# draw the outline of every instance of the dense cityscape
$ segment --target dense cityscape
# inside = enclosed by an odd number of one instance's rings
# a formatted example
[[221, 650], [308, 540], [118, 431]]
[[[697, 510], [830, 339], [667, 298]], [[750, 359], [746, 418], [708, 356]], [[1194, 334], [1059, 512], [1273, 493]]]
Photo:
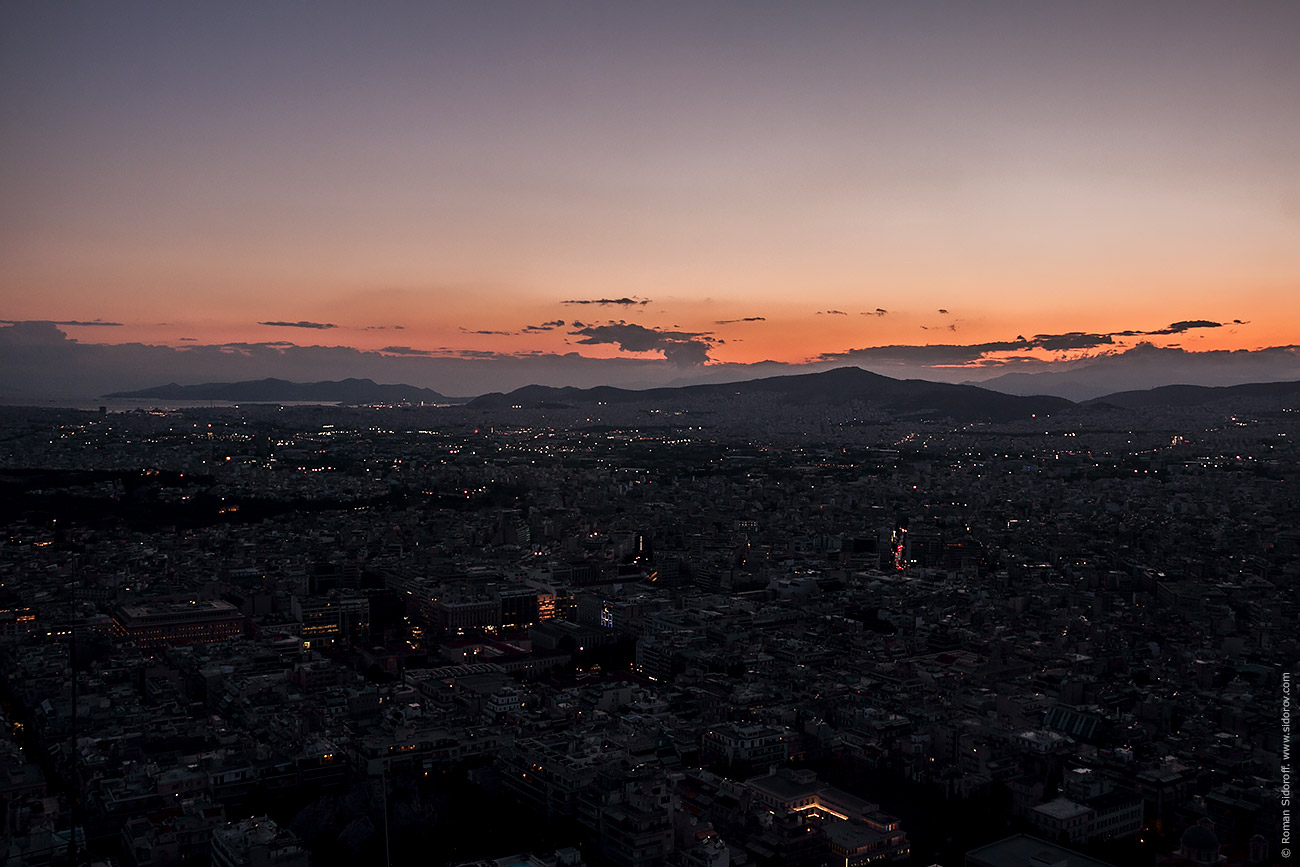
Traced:
[[1291, 690], [1300, 662], [1300, 6], [1296, 0], [659, 2], [319, 0], [310, 3], [14, 1], [0, 10], [0, 867], [1285, 867], [1293, 864]]
[[4, 669], [0, 777], [4, 864], [220, 865], [467, 864], [501, 867], [807, 867], [874, 864], [1005, 865], [1272, 864], [1290, 829], [1281, 793], [1283, 684], [1297, 653], [1300, 563], [1300, 413], [1265, 401], [1158, 408], [1080, 407], [1003, 422], [957, 422], [877, 413], [858, 402], [793, 406], [773, 400], [725, 405], [251, 406], [109, 411], [1, 408], [0, 652]]

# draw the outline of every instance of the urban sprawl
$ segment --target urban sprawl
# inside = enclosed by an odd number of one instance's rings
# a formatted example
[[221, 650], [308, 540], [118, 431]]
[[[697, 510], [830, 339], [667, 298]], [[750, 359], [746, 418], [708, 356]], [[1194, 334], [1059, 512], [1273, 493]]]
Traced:
[[1094, 410], [987, 425], [878, 417], [853, 404], [832, 409], [720, 404], [707, 411], [621, 406], [525, 408], [260, 406], [119, 412], [0, 408], [0, 665], [1, 862], [12, 865], [484, 865], [488, 867], [856, 867], [869, 864], [1015, 865], [1282, 864], [1282, 676], [1300, 655], [1300, 412], [1207, 409]]

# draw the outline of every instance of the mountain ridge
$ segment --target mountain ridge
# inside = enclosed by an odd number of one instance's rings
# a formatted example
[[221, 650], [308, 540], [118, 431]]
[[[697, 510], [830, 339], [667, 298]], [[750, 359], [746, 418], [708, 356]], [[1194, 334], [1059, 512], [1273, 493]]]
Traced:
[[1300, 403], [1300, 380], [1292, 381], [1249, 383], [1226, 386], [1208, 386], [1185, 384], [1178, 384], [1118, 392], [1081, 402], [1080, 407], [1107, 406], [1129, 409], [1160, 407], [1184, 407], [1197, 406], [1237, 399], [1261, 399], [1292, 398]]
[[[787, 405], [840, 405], [857, 400], [869, 409], [905, 416], [948, 417], [961, 421], [989, 420], [1004, 421], [1073, 409], [1137, 409], [1198, 406], [1235, 400], [1300, 402], [1300, 380], [1215, 386], [1176, 384], [1114, 392], [1078, 402], [1056, 395], [1014, 395], [973, 383], [953, 384], [917, 379], [898, 379], [851, 366], [814, 373], [790, 374], [729, 382], [630, 389], [611, 386], [590, 387], [529, 385], [507, 392], [489, 392], [464, 402], [468, 408], [481, 410], [567, 408], [579, 405], [676, 404], [705, 403], [711, 407], [733, 399], [777, 398]], [[177, 400], [216, 400], [233, 402], [318, 401], [355, 405], [373, 403], [463, 403], [430, 389], [403, 384], [378, 384], [367, 378], [299, 383], [277, 378], [181, 385], [174, 382], [146, 389], [108, 393], [105, 398]]]
[[370, 379], [352, 378], [301, 383], [269, 377], [265, 379], [183, 385], [172, 383], [141, 390], [114, 392], [103, 396], [109, 398], [180, 400], [218, 400], [235, 402], [290, 401], [319, 401], [349, 404], [382, 403], [430, 403], [448, 401], [445, 396], [431, 389], [401, 384], [379, 384]]
[[1061, 410], [1073, 406], [1073, 402], [1060, 397], [1009, 395], [977, 386], [940, 383], [916, 379], [900, 380], [854, 367], [843, 367], [818, 373], [784, 375], [737, 382], [633, 390], [603, 386], [587, 389], [530, 385], [506, 393], [494, 392], [479, 396], [468, 403], [469, 408], [498, 409], [517, 407], [539, 408], [576, 403], [650, 403], [696, 399], [714, 402], [733, 397], [779, 396], [792, 404], [866, 402], [871, 408], [900, 414], [950, 417], [962, 420], [988, 419], [1005, 420]]
[[1250, 352], [1240, 351], [1188, 352], [1180, 349], [1141, 344], [1131, 350], [1074, 364], [1065, 369], [1036, 372], [1010, 372], [968, 383], [1009, 394], [1051, 394], [1079, 402], [1085, 402], [1126, 391], [1146, 390], [1182, 384], [1206, 387], [1228, 387], [1245, 384], [1282, 382], [1300, 379], [1300, 353], [1293, 347], [1276, 347]]

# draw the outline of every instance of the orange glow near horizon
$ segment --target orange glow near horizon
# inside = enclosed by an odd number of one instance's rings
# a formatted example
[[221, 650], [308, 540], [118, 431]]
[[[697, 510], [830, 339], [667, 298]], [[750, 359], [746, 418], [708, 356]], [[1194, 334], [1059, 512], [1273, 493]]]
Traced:
[[548, 320], [538, 308], [531, 317], [480, 317], [473, 328], [405, 316], [406, 325], [395, 322], [355, 325], [323, 318], [318, 324], [333, 324], [331, 328], [290, 327], [208, 319], [154, 323], [125, 322], [119, 327], [60, 325], [71, 338], [83, 343], [144, 343], [183, 348], [202, 345], [265, 344], [354, 348], [364, 352], [377, 352], [394, 346], [443, 357], [456, 357], [462, 353], [551, 354], [577, 353], [591, 358], [638, 357], [650, 359], [661, 357], [657, 351], [625, 352], [610, 344], [583, 344], [573, 324], [595, 325], [630, 320], [658, 330], [699, 334], [712, 341], [711, 361], [746, 364], [768, 361], [801, 363], [853, 349], [883, 346], [965, 346], [1014, 341], [1017, 337], [1067, 333], [1114, 334], [1113, 343], [1086, 350], [1053, 352], [1038, 349], [1001, 353], [1055, 360], [1110, 353], [1145, 342], [1164, 347], [1178, 346], [1189, 351], [1248, 350], [1295, 345], [1300, 312], [1239, 323], [1224, 321], [1221, 327], [1193, 329], [1176, 334], [1117, 334], [1122, 331], [1160, 331], [1173, 323], [1150, 316], [1139, 322], [1113, 315], [1098, 316], [1092, 327], [1079, 327], [1086, 318], [1073, 315], [1003, 318], [988, 314], [962, 316], [956, 308], [948, 312], [891, 310], [881, 315], [864, 311], [796, 313], [777, 303], [757, 322], [737, 316], [728, 322], [696, 314], [671, 318], [623, 312], [606, 307], [600, 315], [564, 318], [569, 308], [552, 304]]
[[[396, 346], [428, 352], [577, 353], [591, 357], [660, 357], [656, 352], [623, 352], [611, 344], [581, 344], [574, 324], [634, 323], [651, 329], [696, 334], [711, 342], [710, 358], [717, 362], [750, 363], [767, 360], [796, 363], [855, 348], [901, 345], [967, 345], [1014, 340], [1018, 335], [1158, 331], [1177, 321], [1206, 319], [1223, 325], [1175, 334], [1116, 337], [1112, 350], [1144, 341], [1199, 351], [1251, 349], [1295, 344], [1300, 315], [1300, 287], [1283, 271], [1230, 282], [1224, 275], [1161, 275], [1141, 269], [1122, 282], [1104, 266], [1054, 282], [1052, 291], [1037, 289], [1028, 275], [1002, 281], [998, 292], [969, 281], [959, 292], [939, 271], [932, 286], [920, 283], [921, 271], [903, 288], [856, 288], [842, 275], [824, 289], [786, 290], [765, 279], [751, 291], [626, 293], [595, 288], [560, 290], [486, 282], [420, 286], [414, 281], [364, 285], [357, 280], [300, 275], [276, 289], [256, 288], [263, 275], [246, 263], [233, 271], [167, 283], [174, 289], [146, 291], [148, 275], [137, 275], [139, 291], [93, 295], [84, 280], [69, 281], [68, 291], [18, 295], [8, 299], [5, 312], [10, 320], [85, 320], [87, 310], [122, 327], [63, 326], [69, 336], [84, 343], [138, 343], [174, 346], [285, 342], [300, 345], [345, 346], [368, 352]], [[635, 304], [568, 304], [564, 301], [632, 298]], [[304, 321], [335, 327], [315, 328], [264, 325], [257, 323]], [[858, 287], [880, 284], [864, 275]], [[541, 285], [557, 282], [541, 274]]]
[[[115, 321], [121, 326], [61, 326], [79, 343], [211, 346], [234, 343], [411, 350], [440, 356], [531, 353], [667, 360], [673, 368], [710, 363], [805, 362], [872, 347], [972, 346], [1069, 333], [1113, 336], [1064, 354], [1033, 346], [1021, 354], [1052, 359], [1118, 351], [1143, 341], [1193, 350], [1249, 350], [1300, 343], [1300, 192], [1291, 142], [1300, 140], [1300, 115], [1294, 108], [1300, 4], [1218, 6], [1057, 4], [1030, 14], [971, 3], [937, 16], [913, 4], [828, 4], [764, 8], [724, 3], [594, 9], [564, 2], [513, 9], [508, 27], [491, 8], [336, 4], [313, 21], [262, 5], [96, 7], [68, 16], [44, 4], [17, 4], [0, 13], [6, 36], [0, 85], [10, 121], [0, 152], [0, 313], [7, 321]], [[1221, 323], [1161, 335], [1173, 322]]]

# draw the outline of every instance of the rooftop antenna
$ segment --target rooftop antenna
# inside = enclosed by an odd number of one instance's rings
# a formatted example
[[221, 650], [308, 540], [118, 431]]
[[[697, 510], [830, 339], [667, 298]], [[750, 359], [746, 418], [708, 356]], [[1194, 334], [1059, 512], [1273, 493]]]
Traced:
[[77, 730], [77, 679], [76, 621], [77, 615], [76, 603], [77, 587], [79, 583], [79, 556], [74, 551], [72, 559], [71, 614], [69, 630], [69, 663], [71, 679], [71, 695], [70, 730], [72, 774], [73, 791], [70, 805], [70, 829], [68, 849], [69, 862], [74, 865], [78, 864], [77, 834], [77, 808], [81, 794], [78, 761]]
[[389, 826], [387, 806], [387, 785], [386, 776], [387, 768], [385, 767], [381, 775], [383, 812], [385, 852], [385, 861], [386, 867], [391, 867], [391, 857], [389, 843]]

